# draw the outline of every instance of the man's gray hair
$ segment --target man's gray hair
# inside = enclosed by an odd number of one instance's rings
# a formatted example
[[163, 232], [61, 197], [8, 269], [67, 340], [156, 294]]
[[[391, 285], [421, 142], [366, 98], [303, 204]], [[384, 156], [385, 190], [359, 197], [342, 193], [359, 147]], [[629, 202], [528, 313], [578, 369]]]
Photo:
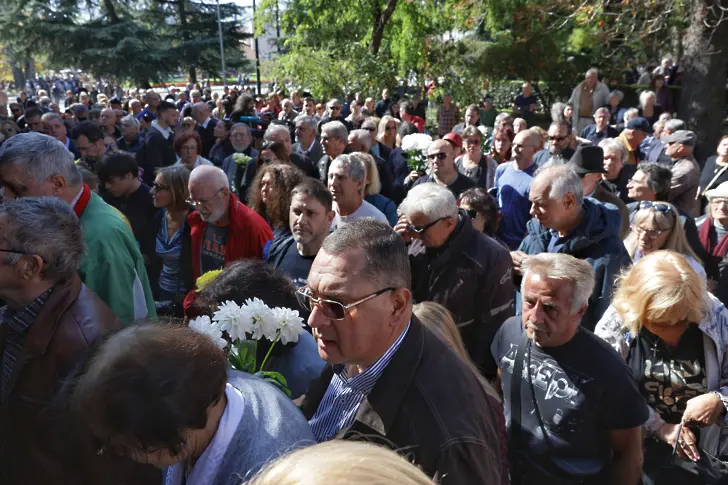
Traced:
[[371, 149], [372, 141], [370, 136], [369, 131], [362, 129], [353, 130], [350, 134], [354, 136], [356, 140], [364, 146], [367, 152]]
[[[85, 248], [80, 223], [71, 206], [61, 199], [54, 197], [23, 197], [0, 205], [0, 217], [4, 217], [7, 225], [4, 237], [10, 249], [41, 257], [44, 263], [41, 275], [45, 281], [58, 282], [68, 280], [76, 274], [80, 267]], [[22, 254], [4, 253], [6, 264], [15, 264], [22, 258]]]
[[564, 110], [567, 105], [562, 102], [557, 102], [552, 105], [550, 115], [551, 113], [551, 118], [552, 122], [565, 122], [564, 114]]
[[190, 98], [192, 98], [194, 96], [202, 96], [202, 94], [200, 90], [194, 89], [190, 91]]
[[305, 115], [298, 115], [295, 119], [295, 124], [301, 123], [303, 127], [309, 130], [316, 130], [317, 126], [317, 123], [315, 118], [311, 116]]
[[454, 196], [450, 190], [433, 182], [419, 184], [411, 189], [399, 207], [398, 214], [410, 217], [416, 214], [420, 214], [426, 217], [429, 222], [446, 217], [456, 217], [458, 213], [458, 208], [456, 200]]
[[245, 123], [239, 122], [232, 125], [230, 132], [232, 135], [232, 132], [238, 129], [244, 129], [248, 134], [249, 135], [251, 134], [249, 125]]
[[63, 119], [61, 116], [54, 112], [47, 112], [49, 113], [44, 113], [41, 118], [42, 123], [43, 122], [47, 122], [52, 120], [59, 121], [63, 124]]
[[322, 125], [322, 134], [326, 134], [330, 137], [345, 141], [347, 141], [348, 131], [346, 127], [342, 122], [338, 121], [331, 121]]
[[676, 118], [666, 121], [664, 127], [669, 130], [673, 133], [677, 131], [687, 129], [686, 124], [683, 120]]
[[561, 200], [566, 194], [571, 193], [575, 196], [577, 205], [581, 206], [584, 198], [583, 189], [580, 176], [571, 164], [560, 161], [549, 161], [537, 170], [532, 181], [532, 186], [537, 182], [548, 181], [549, 189], [549, 198], [552, 200]]
[[629, 153], [624, 143], [618, 139], [612, 138], [605, 138], [597, 145], [602, 148], [605, 155], [608, 153], [615, 153], [619, 155], [623, 164], [626, 163]]
[[630, 108], [625, 111], [625, 112], [623, 116], [625, 119], [629, 117], [635, 118], [634, 117], [639, 117], [639, 110], [636, 108]]
[[208, 113], [208, 115], [211, 110], [210, 111], [210, 106], [205, 102], [200, 101], [192, 105], [192, 111], [195, 113]]
[[594, 113], [594, 115], [596, 115], [601, 112], [605, 114], [606, 116], [610, 116], [611, 114], [610, 110], [608, 108], [604, 107], [599, 107]]
[[591, 75], [597, 75], [598, 77], [599, 72], [597, 68], [593, 67], [589, 69], [588, 69], [585, 74], [585, 77], [587, 77]]
[[609, 98], [616, 97], [618, 98], [620, 103], [624, 98], [624, 94], [622, 91], [618, 90], [614, 90], [610, 92], [609, 97]]
[[521, 285], [521, 294], [525, 294], [525, 283], [529, 274], [533, 273], [545, 278], [567, 283], [572, 286], [572, 295], [571, 310], [572, 314], [576, 313], [587, 305], [595, 285], [595, 278], [593, 269], [590, 263], [563, 253], [541, 253], [525, 259], [522, 264], [522, 271], [523, 277]]
[[49, 106], [52, 102], [51, 98], [47, 97], [48, 96], [44, 96], [40, 98], [39, 103], [42, 106]]
[[288, 128], [282, 125], [274, 124], [270, 124], [266, 130], [264, 134], [264, 140], [268, 142], [275, 141], [275, 137], [278, 135], [286, 136], [290, 138], [290, 132]]
[[134, 115], [129, 115], [122, 117], [120, 121], [120, 124], [124, 126], [133, 126], [137, 128], [138, 129], [140, 128], [140, 124], [139, 122]]
[[50, 177], [57, 175], [62, 175], [70, 187], [79, 187], [83, 179], [74, 161], [73, 155], [67, 150], [63, 144], [54, 138], [40, 133], [31, 132], [29, 133], [22, 133], [10, 138], [0, 146], [0, 166], [14, 165], [23, 167], [27, 175], [31, 177], [39, 183], [43, 183]]
[[672, 173], [671, 169], [659, 163], [653, 162], [643, 162], [637, 165], [637, 171], [641, 171], [647, 176], [646, 181], [647, 187], [656, 194], [656, 199], [659, 200], [666, 201], [669, 194], [672, 180]]
[[362, 218], [349, 223], [341, 227], [326, 237], [321, 249], [327, 253], [334, 256], [341, 255], [347, 252], [359, 250], [364, 252], [366, 256], [364, 266], [351, 276], [369, 281], [381, 288], [411, 288], [411, 273], [407, 247], [402, 237], [398, 234], [386, 223], [378, 221], [372, 218]]
[[340, 164], [347, 169], [350, 179], [357, 181], [364, 181], [366, 177], [366, 167], [362, 161], [354, 158], [347, 154], [341, 154], [332, 161], [331, 166], [337, 163]]

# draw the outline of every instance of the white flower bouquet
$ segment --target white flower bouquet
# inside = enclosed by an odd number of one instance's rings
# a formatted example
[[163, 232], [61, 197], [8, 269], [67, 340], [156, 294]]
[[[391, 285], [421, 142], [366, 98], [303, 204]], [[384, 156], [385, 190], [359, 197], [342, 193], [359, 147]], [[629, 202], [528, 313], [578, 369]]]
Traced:
[[413, 171], [425, 172], [427, 167], [427, 158], [426, 156], [428, 148], [433, 141], [429, 135], [417, 133], [405, 136], [402, 140], [401, 147], [405, 154], [407, 161], [408, 168]]
[[[274, 384], [290, 396], [285, 378], [279, 373], [264, 370], [273, 349], [279, 341], [284, 345], [293, 342], [298, 342], [299, 335], [305, 331], [303, 320], [297, 311], [281, 307], [271, 308], [258, 298], [247, 299], [244, 304], [239, 305], [231, 300], [221, 304], [211, 318], [205, 315], [190, 321], [189, 327], [198, 332], [207, 335], [222, 349], [226, 350], [230, 364], [234, 369], [258, 376]], [[256, 353], [258, 342], [263, 339], [269, 340], [272, 344], [259, 367], [256, 361]]]
[[245, 169], [245, 168], [252, 158], [248, 156], [243, 153], [236, 153], [234, 154], [233, 155], [233, 160], [241, 169]]

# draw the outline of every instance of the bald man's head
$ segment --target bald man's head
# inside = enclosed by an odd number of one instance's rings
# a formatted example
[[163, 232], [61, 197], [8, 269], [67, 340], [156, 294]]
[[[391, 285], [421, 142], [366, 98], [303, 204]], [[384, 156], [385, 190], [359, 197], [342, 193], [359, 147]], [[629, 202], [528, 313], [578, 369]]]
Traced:
[[455, 172], [455, 165], [454, 161], [455, 157], [455, 152], [453, 146], [446, 140], [439, 139], [433, 142], [429, 147], [427, 151], [428, 162], [431, 167], [433, 172], [439, 180], [450, 178]]
[[217, 167], [213, 166], [199, 166], [192, 171], [188, 183], [189, 192], [195, 208], [205, 222], [215, 223], [227, 220], [229, 213], [230, 195], [228, 179], [224, 171]]

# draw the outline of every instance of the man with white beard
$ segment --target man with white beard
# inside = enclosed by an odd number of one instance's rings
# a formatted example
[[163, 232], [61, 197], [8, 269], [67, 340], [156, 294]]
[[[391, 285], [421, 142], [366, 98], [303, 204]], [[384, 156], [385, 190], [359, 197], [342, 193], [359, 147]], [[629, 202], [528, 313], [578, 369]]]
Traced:
[[228, 178], [222, 169], [212, 166], [199, 166], [192, 171], [188, 185], [190, 196], [188, 203], [196, 209], [188, 217], [191, 239], [193, 278], [197, 279], [200, 275], [213, 270], [221, 269], [226, 263], [240, 259], [255, 258], [262, 258], [264, 245], [273, 238], [271, 228], [258, 214], [241, 203], [230, 190]]

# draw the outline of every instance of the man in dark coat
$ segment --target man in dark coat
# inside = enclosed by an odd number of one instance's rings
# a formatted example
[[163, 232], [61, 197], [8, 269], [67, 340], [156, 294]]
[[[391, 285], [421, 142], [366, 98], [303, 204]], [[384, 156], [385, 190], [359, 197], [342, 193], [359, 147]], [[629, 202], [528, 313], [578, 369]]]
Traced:
[[511, 262], [506, 249], [493, 239], [474, 229], [466, 211], [459, 211], [453, 194], [445, 187], [432, 183], [424, 183], [413, 188], [399, 207], [400, 219], [395, 228], [409, 243], [409, 252], [413, 283], [413, 296], [416, 302], [434, 301], [446, 307], [453, 315], [471, 359], [488, 378], [495, 378], [497, 368], [488, 350], [499, 327], [508, 318], [514, 315], [515, 290], [511, 278], [512, 271]]
[[301, 407], [318, 442], [334, 439], [368, 440], [399, 450], [407, 450], [409, 458], [429, 476], [442, 485], [478, 485], [503, 483], [501, 455], [495, 411], [483, 387], [474, 374], [455, 353], [412, 315], [411, 275], [405, 242], [385, 223], [364, 218], [345, 225], [327, 237], [312, 266], [307, 285], [299, 292], [312, 310], [308, 322], [317, 341], [319, 354], [328, 364], [319, 379], [311, 383]]
[[143, 169], [142, 180], [145, 184], [151, 186], [155, 177], [155, 171], [157, 167], [173, 165], [176, 161], [176, 156], [173, 147], [173, 141], [174, 135], [171, 127], [176, 125], [178, 113], [176, 107], [170, 102], [162, 101], [157, 108], [157, 119], [153, 120], [148, 130], [142, 146], [136, 155], [138, 166]]
[[215, 146], [216, 140], [214, 133], [218, 120], [211, 117], [211, 111], [209, 105], [203, 101], [192, 105], [192, 117], [196, 120], [197, 124], [196, 129], [202, 141], [203, 148], [201, 156], [205, 158], [209, 158], [210, 150]]
[[630, 258], [619, 236], [621, 224], [620, 213], [592, 200], [584, 198], [582, 184], [579, 176], [571, 165], [546, 165], [533, 179], [529, 197], [532, 203], [531, 214], [534, 218], [527, 223], [528, 234], [516, 252], [511, 253], [515, 271], [520, 277], [520, 265], [528, 256], [543, 253], [564, 253], [589, 262], [594, 270], [596, 283], [581, 325], [592, 331], [610, 303], [614, 279], [623, 268], [631, 264]]

